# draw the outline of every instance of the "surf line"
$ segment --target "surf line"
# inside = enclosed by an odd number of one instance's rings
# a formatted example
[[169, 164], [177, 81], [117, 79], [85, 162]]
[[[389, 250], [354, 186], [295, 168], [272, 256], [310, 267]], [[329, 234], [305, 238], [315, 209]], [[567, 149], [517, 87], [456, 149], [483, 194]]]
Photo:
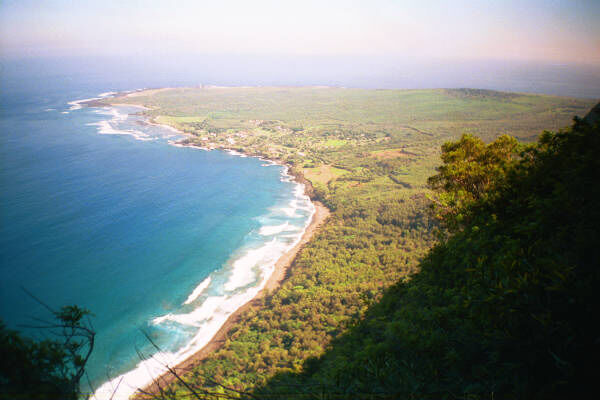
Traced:
[[[263, 225], [259, 230], [260, 236], [276, 236], [256, 249], [250, 249], [231, 263], [232, 274], [223, 286], [226, 295], [211, 295], [207, 293], [214, 282], [210, 276], [203, 280], [184, 301], [183, 305], [188, 306], [201, 303], [190, 312], [169, 314], [152, 319], [153, 324], [174, 323], [198, 328], [197, 332], [189, 342], [178, 350], [172, 352], [166, 351], [156, 353], [138, 363], [135, 368], [104, 383], [94, 394], [98, 399], [109, 398], [126, 399], [142, 387], [151, 388], [153, 380], [160, 376], [160, 380], [168, 379], [166, 366], [194, 363], [202, 359], [218, 346], [219, 337], [226, 334], [238, 316], [248, 308], [252, 300], [278, 287], [302, 244], [308, 242], [316, 230], [328, 218], [329, 212], [321, 203], [312, 202], [305, 192], [305, 184], [295, 181], [294, 197], [286, 206], [279, 209], [289, 218], [298, 218], [296, 211], [301, 210], [309, 211], [303, 227], [296, 227], [288, 222], [278, 225]], [[285, 182], [294, 181], [288, 166], [258, 157], [265, 162], [264, 166], [280, 165], [282, 169], [280, 179]], [[224, 150], [232, 156], [249, 157], [242, 153]], [[279, 233], [282, 238], [292, 238], [292, 241], [277, 241]], [[250, 272], [257, 267], [259, 271], [258, 279]], [[122, 116], [112, 113], [114, 122], [118, 122]]]

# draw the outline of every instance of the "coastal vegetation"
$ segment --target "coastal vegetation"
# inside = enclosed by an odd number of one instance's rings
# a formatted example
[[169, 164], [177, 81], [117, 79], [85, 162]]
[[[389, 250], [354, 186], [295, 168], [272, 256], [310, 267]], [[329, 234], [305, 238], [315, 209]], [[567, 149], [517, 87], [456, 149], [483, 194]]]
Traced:
[[74, 306], [66, 306], [54, 311], [44, 304], [53, 316], [52, 320], [35, 319], [30, 327], [51, 335], [53, 339], [34, 340], [8, 328], [0, 321], [0, 385], [0, 399], [32, 399], [77, 400], [81, 394], [80, 383], [85, 373], [85, 367], [94, 347], [95, 333], [87, 317], [90, 311]]
[[600, 127], [576, 120], [572, 128], [556, 133], [544, 132], [536, 144], [521, 146], [512, 138], [504, 136], [487, 145], [477, 138], [467, 135], [442, 147], [443, 164], [429, 182], [436, 191], [434, 209], [441, 218], [441, 228], [444, 234], [419, 265], [419, 272], [409, 280], [396, 283], [344, 334], [335, 339], [322, 357], [305, 362], [300, 372], [282, 372], [254, 392], [255, 397], [297, 399], [318, 393], [323, 398], [349, 399], [364, 398], [567, 398], [590, 392], [598, 361], [598, 334], [593, 322], [594, 306], [600, 300], [598, 294], [600, 254], [598, 249], [600, 216], [598, 212], [600, 168], [597, 153], [600, 148]]
[[[208, 148], [226, 148], [285, 162], [299, 178], [310, 183], [310, 194], [333, 210], [329, 221], [297, 257], [283, 286], [251, 307], [230, 330], [222, 346], [184, 374], [184, 382], [168, 387], [163, 395], [188, 396], [190, 386], [204, 393], [235, 393], [253, 390], [258, 397], [330, 393], [330, 397], [355, 398], [362, 395], [414, 394], [420, 396], [449, 397], [453, 394], [483, 396], [493, 393], [524, 393], [536, 385], [525, 383], [519, 388], [514, 369], [507, 373], [515, 358], [504, 359], [500, 351], [516, 343], [508, 341], [519, 330], [503, 332], [501, 316], [511, 315], [512, 302], [501, 302], [523, 277], [507, 277], [492, 271], [493, 280], [476, 281], [472, 276], [460, 277], [460, 268], [482, 272], [477, 267], [488, 263], [493, 271], [498, 261], [492, 250], [510, 250], [499, 245], [503, 236], [494, 230], [482, 236], [476, 233], [491, 223], [475, 211], [493, 205], [517, 171], [525, 171], [546, 142], [526, 148], [544, 129], [559, 130], [575, 114], [585, 114], [593, 105], [592, 101], [469, 89], [409, 91], [383, 91], [324, 88], [197, 88], [168, 90], [117, 99], [152, 108], [144, 113], [157, 122], [171, 124], [189, 135], [183, 143]], [[436, 173], [442, 144], [466, 133], [471, 135], [442, 148], [443, 168], [427, 185], [427, 178]], [[462, 308], [467, 300], [478, 307], [462, 326]], [[476, 190], [462, 188], [456, 167], [468, 175]], [[491, 249], [477, 257], [464, 246], [474, 242]], [[490, 304], [485, 301], [490, 282], [502, 285]], [[518, 239], [506, 240], [514, 257], [522, 251]], [[448, 252], [453, 255], [455, 266], [443, 258]], [[431, 198], [437, 205], [435, 214], [430, 213]], [[506, 374], [492, 372], [501, 364]], [[467, 158], [471, 147], [478, 155]], [[498, 210], [484, 214], [497, 218]], [[485, 146], [507, 132], [515, 138], [505, 136]], [[490, 312], [497, 305], [500, 315]], [[563, 352], [553, 353], [562, 361]], [[466, 262], [460, 264], [463, 249]]]
[[[584, 115], [594, 104], [589, 100], [467, 89], [441, 90], [371, 90], [328, 88], [220, 88], [210, 87], [148, 91], [96, 101], [94, 105], [117, 103], [142, 104], [150, 109], [141, 112], [155, 123], [168, 124], [188, 134], [181, 143], [209, 149], [230, 149], [287, 163], [296, 177], [307, 184], [307, 192], [332, 210], [328, 221], [299, 253], [280, 288], [254, 301], [233, 325], [218, 348], [186, 370], [172, 368], [171, 383], [148, 395], [165, 398], [398, 398], [437, 398], [550, 397], [554, 394], [575, 393], [590, 380], [598, 360], [585, 355], [597, 350], [597, 336], [591, 328], [598, 261], [598, 214], [594, 207], [598, 200], [598, 127], [578, 120], [572, 128], [539, 136], [543, 130], [559, 131], [575, 115]], [[80, 356], [84, 342], [68, 354], [58, 341], [32, 342], [2, 327], [3, 346], [14, 346], [23, 364], [56, 382], [67, 382], [75, 399], [80, 388], [72, 386], [85, 364]], [[57, 314], [68, 318], [74, 328], [80, 328], [83, 315]], [[23, 390], [39, 386], [23, 380]], [[7, 363], [2, 374], [12, 373]]]

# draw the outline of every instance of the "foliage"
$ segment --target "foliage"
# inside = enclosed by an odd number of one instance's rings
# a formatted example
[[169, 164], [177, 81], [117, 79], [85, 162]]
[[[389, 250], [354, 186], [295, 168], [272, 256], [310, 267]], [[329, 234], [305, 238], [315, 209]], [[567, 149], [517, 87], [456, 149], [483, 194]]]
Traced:
[[57, 311], [52, 311], [55, 321], [47, 322], [39, 320], [40, 325], [30, 327], [48, 330], [60, 339], [53, 340], [47, 339], [41, 341], [37, 341], [22, 336], [15, 331], [8, 329], [0, 320], [0, 346], [2, 357], [0, 361], [0, 399], [54, 399], [59, 400], [78, 399], [80, 394], [79, 383], [85, 372], [85, 365], [93, 349], [95, 334], [88, 322], [84, 323], [83, 318], [90, 312], [75, 306], [66, 306]]
[[[146, 114], [192, 135], [185, 142], [215, 148], [229, 148], [287, 162], [295, 173], [308, 179], [312, 196], [324, 202], [333, 212], [326, 226], [299, 254], [283, 286], [246, 312], [229, 333], [224, 345], [160, 395], [177, 397], [324, 398], [542, 398], [577, 393], [593, 382], [600, 339], [592, 326], [597, 296], [599, 254], [598, 129], [577, 120], [572, 130], [556, 134], [544, 133], [536, 146], [521, 147], [515, 139], [504, 135], [488, 145], [471, 134], [442, 147], [442, 165], [429, 181], [436, 197], [425, 187], [425, 177], [432, 173], [438, 159], [436, 146], [468, 129], [489, 141], [508, 129], [527, 142], [541, 129], [562, 126], [567, 115], [590, 108], [590, 101], [469, 89], [417, 91], [372, 91], [353, 89], [281, 88], [212, 88], [155, 91], [153, 96], [119, 99], [153, 107]], [[85, 365], [94, 345], [94, 331], [81, 320], [88, 312], [72, 306], [53, 313], [58, 322], [41, 325], [62, 339], [36, 342], [0, 326], [1, 363], [0, 392], [2, 398], [77, 399]], [[429, 253], [436, 221], [426, 212], [428, 195], [435, 200], [439, 218], [450, 233]]]
[[[460, 208], [468, 217], [462, 228], [434, 247], [421, 264], [420, 272], [410, 280], [393, 286], [348, 333], [336, 339], [324, 355], [304, 364], [302, 373], [282, 373], [254, 393], [259, 398], [304, 398], [308, 395], [329, 399], [384, 398], [569, 398], [593, 391], [600, 351], [598, 330], [594, 327], [595, 304], [600, 301], [597, 290], [600, 280], [600, 251], [597, 245], [600, 241], [600, 190], [597, 184], [600, 180], [600, 128], [576, 120], [572, 129], [554, 134], [545, 132], [537, 144], [524, 150], [519, 160], [511, 163], [487, 188], [487, 193]], [[445, 146], [457, 150], [471, 145], [468, 139]], [[461, 192], [463, 188], [459, 184], [447, 190]], [[450, 158], [447, 162], [456, 163], [458, 158]]]
[[[391, 319], [397, 331], [409, 323], [398, 319], [395, 313], [414, 313], [434, 324], [435, 318], [422, 303], [396, 308], [398, 299], [393, 295], [403, 284], [387, 289], [398, 281], [405, 281], [418, 270], [418, 264], [434, 242], [433, 232], [437, 223], [427, 210], [432, 192], [426, 186], [427, 177], [433, 174], [439, 161], [439, 145], [465, 131], [477, 133], [489, 141], [505, 131], [513, 131], [520, 139], [531, 140], [543, 129], [554, 129], [565, 124], [569, 115], [589, 109], [592, 105], [590, 101], [545, 96], [506, 94], [490, 91], [383, 91], [325, 88], [205, 88], [166, 90], [116, 101], [143, 104], [153, 108], [147, 115], [176, 126], [191, 135], [185, 142], [210, 148], [228, 148], [285, 162], [292, 166], [292, 172], [309, 182], [312, 197], [323, 202], [333, 212], [327, 223], [299, 254], [282, 287], [250, 308], [228, 333], [224, 344], [181, 378], [186, 381], [169, 388], [173, 397], [187, 398], [190, 386], [199, 393], [221, 393], [261, 388], [256, 395], [281, 394], [282, 399], [304, 389], [312, 397], [322, 388], [325, 396], [342, 389], [355, 395], [361, 384], [379, 382], [359, 367], [368, 366], [379, 379], [386, 379], [383, 372], [394, 368], [395, 357], [376, 360], [374, 350], [386, 348], [394, 333], [374, 334], [363, 341], [362, 321], [376, 321], [383, 329]], [[493, 172], [496, 180], [518, 161], [516, 141], [507, 137], [494, 145], [476, 144], [479, 153], [465, 167], [476, 167], [477, 161], [488, 160], [488, 165], [479, 174]], [[342, 369], [344, 365], [355, 366], [357, 376], [339, 374], [346, 380], [330, 379], [329, 372]], [[494, 185], [476, 181], [478, 199]], [[342, 348], [349, 350], [342, 360], [332, 354]], [[476, 199], [464, 196], [461, 205], [465, 207]], [[399, 377], [390, 372], [389, 386]], [[336, 344], [355, 341], [356, 347]], [[410, 295], [425, 296], [413, 288]], [[417, 342], [421, 334], [415, 330], [413, 340]], [[435, 289], [428, 298], [437, 298]], [[364, 335], [376, 332], [369, 328]]]
[[429, 186], [440, 193], [435, 202], [439, 218], [444, 221], [447, 228], [455, 230], [467, 223], [464, 216], [473, 203], [484, 201], [486, 197], [496, 193], [497, 187], [504, 184], [507, 172], [516, 162], [518, 151], [520, 147], [516, 139], [507, 135], [503, 135], [493, 142], [487, 145], [479, 138], [472, 135], [463, 135], [459, 141], [446, 143], [442, 146], [441, 160], [444, 164], [438, 168], [438, 173], [428, 179]]

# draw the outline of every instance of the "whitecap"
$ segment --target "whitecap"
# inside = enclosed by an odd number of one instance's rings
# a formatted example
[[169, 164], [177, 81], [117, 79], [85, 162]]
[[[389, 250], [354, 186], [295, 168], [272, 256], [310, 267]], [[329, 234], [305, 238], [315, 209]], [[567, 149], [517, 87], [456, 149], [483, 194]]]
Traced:
[[187, 144], [183, 144], [175, 140], [171, 140], [167, 142], [169, 143], [168, 144], [175, 147], [184, 148], [190, 148], [202, 150], [206, 151], [210, 151], [210, 149], [205, 147], [194, 145]]
[[135, 139], [143, 141], [151, 141], [155, 139], [144, 133], [140, 131], [136, 130], [124, 130], [116, 129], [112, 126], [111, 121], [98, 121], [100, 122], [89, 123], [86, 125], [91, 126], [98, 126], [98, 134], [115, 135], [129, 135], [134, 137]]
[[[126, 400], [135, 393], [138, 388], [142, 388], [152, 383], [154, 379], [158, 377], [167, 371], [167, 366], [172, 367], [183, 361], [202, 348], [210, 341], [233, 312], [253, 298], [263, 287], [267, 280], [263, 280], [260, 285], [233, 296], [214, 297], [210, 302], [208, 298], [195, 314], [186, 314], [178, 315], [168, 314], [159, 322], [173, 321], [182, 322], [188, 325], [192, 320], [194, 325], [201, 325], [195, 335], [186, 346], [175, 352], [161, 351], [139, 362], [135, 368], [102, 384], [94, 393], [93, 398], [100, 400], [108, 399], [121, 400]], [[204, 323], [197, 323], [198, 318], [202, 319]], [[207, 316], [210, 311], [211, 316]]]
[[225, 149], [226, 152], [231, 155], [236, 156], [243, 158], [245, 158], [248, 156], [244, 154], [235, 150], [229, 149]]
[[82, 103], [95, 100], [99, 100], [101, 98], [97, 97], [93, 97], [95, 98], [91, 98], [78, 100], [71, 101], [66, 104], [69, 104], [71, 106], [70, 109], [72, 111], [80, 109], [84, 107], [80, 104]]
[[[276, 261], [284, 254], [298, 244], [314, 216], [315, 209], [308, 196], [304, 195], [304, 185], [296, 183], [293, 189], [293, 199], [272, 209], [270, 213], [260, 218], [264, 225], [251, 235], [273, 236], [272, 240], [258, 246], [241, 249], [235, 257], [224, 266], [225, 282], [219, 295], [202, 298], [209, 286], [213, 287], [217, 282], [208, 277], [196, 287], [183, 304], [187, 306], [179, 311], [195, 307], [191, 312], [172, 312], [152, 319], [152, 324], [175, 330], [196, 330], [193, 337], [181, 348], [174, 352], [165, 351], [157, 353], [149, 359], [140, 361], [134, 369], [105, 383], [94, 394], [99, 400], [112, 398], [114, 387], [119, 386], [113, 398], [125, 400], [139, 388], [147, 386], [155, 378], [167, 371], [165, 365], [172, 367], [183, 361], [206, 345], [234, 312], [253, 298], [265, 285], [274, 270]], [[286, 218], [298, 217], [297, 210], [308, 210], [303, 228], [294, 226]], [[286, 168], [282, 168], [282, 179], [291, 179]], [[177, 146], [188, 147], [177, 143], [170, 141], [169, 143]]]
[[280, 225], [266, 226], [261, 227], [259, 231], [259, 234], [265, 236], [271, 236], [282, 232], [298, 230], [299, 228], [289, 224], [288, 222], [284, 222], [286, 223]]
[[293, 207], [283, 207], [279, 209], [281, 211], [287, 216], [291, 218], [294, 218], [298, 216], [296, 213], [297, 208]]
[[209, 276], [197, 286], [194, 290], [188, 297], [183, 304], [190, 304], [200, 296], [210, 284], [211, 282], [211, 277]]
[[117, 94], [117, 92], [111, 91], [107, 92], [105, 92], [98, 95], [98, 97], [102, 98], [111, 96], [115, 94]]
[[282, 246], [275, 238], [257, 249], [247, 250], [244, 255], [233, 262], [231, 274], [229, 280], [225, 283], [224, 288], [227, 291], [231, 291], [248, 286], [257, 280], [256, 268], [269, 265], [274, 264], [279, 257], [283, 253]]
[[178, 323], [183, 325], [200, 327], [201, 323], [213, 317], [226, 298], [226, 296], [213, 296], [207, 298], [202, 304], [201, 306], [188, 313], [176, 314], [170, 313], [153, 319], [152, 323], [156, 325], [169, 321]]

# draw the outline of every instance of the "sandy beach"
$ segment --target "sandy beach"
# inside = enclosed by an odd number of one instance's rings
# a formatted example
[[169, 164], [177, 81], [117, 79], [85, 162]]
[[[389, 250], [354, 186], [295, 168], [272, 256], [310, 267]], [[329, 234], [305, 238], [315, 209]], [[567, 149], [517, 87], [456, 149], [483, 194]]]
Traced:
[[[287, 276], [288, 272], [301, 248], [310, 240], [330, 215], [330, 211], [325, 206], [319, 202], [313, 201], [315, 208], [315, 212], [310, 223], [300, 241], [277, 261], [273, 272], [262, 290], [250, 301], [236, 310], [226, 321], [220, 329], [204, 347], [181, 363], [171, 368], [179, 374], [183, 374], [198, 364], [211, 353], [221, 347], [225, 341], [229, 331], [249, 309], [260, 306], [258, 300], [280, 287]], [[176, 380], [175, 376], [169, 373], [166, 373], [156, 379], [153, 384], [142, 389], [143, 392], [150, 393], [158, 393], [160, 387], [164, 387]], [[139, 392], [132, 397], [144, 399], [144, 395]]]
[[[233, 312], [207, 344], [184, 361], [171, 368], [178, 373], [182, 374], [191, 369], [198, 364], [210, 354], [222, 346], [230, 329], [238, 322], [244, 313], [255, 307], [259, 307], [260, 299], [281, 286], [282, 282], [286, 279], [289, 269], [293, 266], [295, 258], [304, 245], [310, 240], [330, 215], [330, 211], [320, 202], [313, 201], [315, 212], [300, 241], [291, 249], [280, 257], [274, 266], [273, 272], [263, 287], [254, 298]], [[176, 377], [169, 373], [165, 373], [155, 379], [153, 383], [137, 391], [131, 398], [147, 398], [143, 393], [159, 393], [159, 387], [164, 387], [176, 380]], [[125, 97], [138, 97], [144, 95], [153, 94], [169, 88], [144, 90], [126, 94]], [[110, 104], [116, 106], [131, 106], [150, 109], [142, 104], [120, 103], [116, 102]], [[173, 127], [148, 120], [148, 124], [162, 126], [183, 134]], [[311, 185], [303, 179], [296, 177], [298, 182]]]
[[[329, 210], [319, 202], [312, 201], [314, 212], [297, 244], [280, 256], [272, 266], [271, 273], [266, 281], [262, 282], [262, 289], [256, 288], [254, 298], [251, 293], [244, 299], [245, 303], [238, 308], [232, 307], [230, 316], [224, 315], [222, 319], [215, 324], [213, 329], [202, 336], [201, 341], [206, 344], [196, 352], [190, 351], [187, 358], [182, 357], [167, 366], [172, 370], [176, 370], [178, 374], [182, 374], [191, 369], [224, 344], [228, 333], [235, 324], [239, 322], [243, 315], [251, 309], [261, 306], [261, 299], [279, 288], [288, 275], [289, 268], [293, 267], [295, 258], [304, 245], [311, 239], [330, 214]], [[128, 374], [133, 374], [132, 382], [137, 381], [139, 386], [133, 386], [125, 385], [123, 390], [118, 389], [121, 382], [106, 382], [96, 393], [102, 396], [112, 391], [112, 397], [117, 393], [117, 398], [145, 398], [144, 393], [159, 393], [160, 390], [178, 378], [168, 372], [164, 372], [166, 364], [161, 368], [157, 368], [153, 374], [147, 369], [145, 379], [136, 379], [137, 368], [120, 377], [122, 379]], [[137, 97], [143, 94], [151, 94], [165, 89], [154, 89], [125, 94], [105, 99], [84, 101], [82, 105], [90, 107], [106, 107], [106, 99], [113, 106], [121, 106], [134, 107], [147, 110], [152, 109], [140, 102], [124, 103], [121, 99], [125, 97]], [[301, 176], [291, 172], [286, 167], [286, 170], [295, 181], [304, 185], [304, 194], [309, 196], [312, 191], [312, 185]], [[169, 125], [157, 123], [154, 119], [146, 118], [144, 124], [163, 127], [183, 136], [190, 136]], [[195, 144], [181, 143], [177, 141], [168, 141], [170, 145], [181, 147], [192, 147], [204, 150], [212, 150]], [[223, 151], [244, 157], [248, 155], [224, 148], [219, 148]], [[281, 162], [268, 160], [258, 157], [269, 165], [276, 164], [284, 166]], [[155, 375], [153, 383], [147, 379]]]

